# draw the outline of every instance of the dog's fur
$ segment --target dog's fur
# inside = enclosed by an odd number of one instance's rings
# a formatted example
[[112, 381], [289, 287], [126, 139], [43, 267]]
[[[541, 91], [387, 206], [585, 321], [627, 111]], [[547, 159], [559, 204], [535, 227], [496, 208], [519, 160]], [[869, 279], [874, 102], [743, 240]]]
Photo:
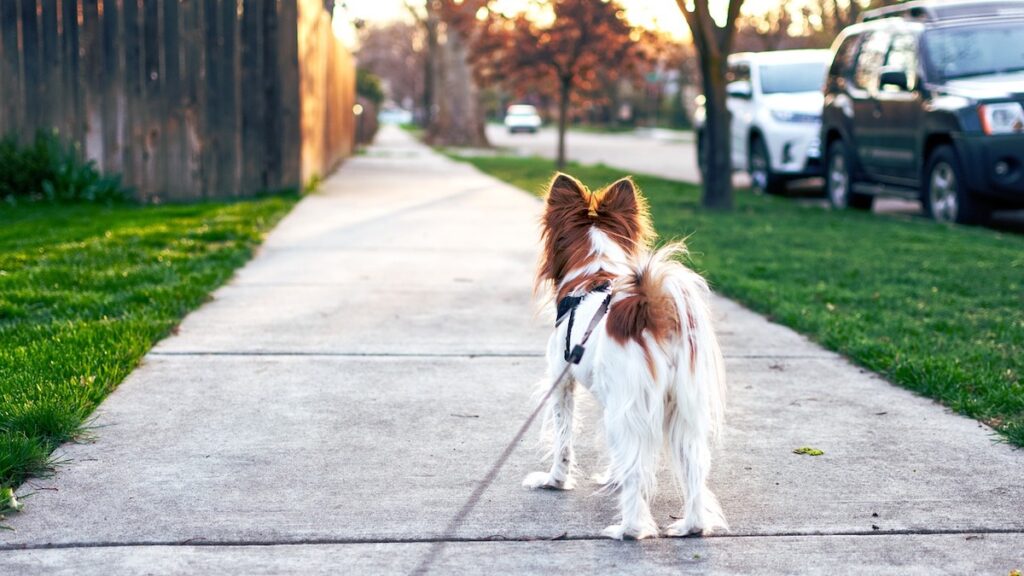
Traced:
[[[602, 190], [592, 192], [569, 175], [557, 174], [550, 183], [542, 223], [543, 250], [537, 276], [537, 288], [557, 298], [586, 295], [578, 306], [569, 341], [577, 345], [608, 293], [593, 290], [610, 281], [611, 305], [589, 339], [581, 362], [550, 396], [547, 415], [553, 431], [552, 470], [529, 474], [522, 484], [529, 488], [571, 489], [573, 485], [574, 383], [583, 384], [601, 403], [610, 464], [607, 487], [618, 491], [622, 522], [608, 527], [602, 533], [612, 538], [643, 538], [660, 534], [648, 506], [656, 492], [656, 473], [660, 456], [666, 453], [685, 499], [683, 517], [666, 528], [665, 535], [683, 536], [726, 526], [717, 501], [705, 484], [710, 466], [710, 443], [722, 421], [725, 382], [724, 363], [713, 328], [709, 306], [709, 289], [704, 279], [678, 262], [677, 256], [686, 250], [680, 242], [652, 251], [653, 234], [647, 204], [630, 179], [622, 179]], [[564, 352], [569, 321], [559, 323], [549, 341], [547, 378], [540, 384], [546, 392], [565, 367]]]

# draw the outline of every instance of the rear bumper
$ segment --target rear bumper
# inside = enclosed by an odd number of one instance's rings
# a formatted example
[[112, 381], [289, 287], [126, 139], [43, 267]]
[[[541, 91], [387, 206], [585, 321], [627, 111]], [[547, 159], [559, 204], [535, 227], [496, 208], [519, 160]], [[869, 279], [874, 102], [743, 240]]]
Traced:
[[966, 180], [973, 191], [983, 196], [1005, 201], [1010, 204], [1024, 206], [1024, 134], [1013, 134], [1009, 135], [962, 135], [955, 141]]

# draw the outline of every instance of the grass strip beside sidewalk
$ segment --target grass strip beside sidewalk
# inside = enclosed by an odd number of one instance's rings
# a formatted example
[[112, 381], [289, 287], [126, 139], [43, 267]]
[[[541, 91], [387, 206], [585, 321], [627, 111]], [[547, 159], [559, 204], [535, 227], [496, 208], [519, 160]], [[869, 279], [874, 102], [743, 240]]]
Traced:
[[[716, 290], [804, 334], [898, 384], [935, 399], [957, 411], [988, 423], [1014, 445], [1024, 446], [1024, 237], [983, 229], [936, 225], [925, 219], [830, 211], [781, 198], [736, 193], [736, 210], [723, 214], [699, 208], [699, 186], [638, 174], [635, 179], [650, 202], [657, 230], [662, 238], [687, 238], [694, 267], [707, 275]], [[553, 173], [550, 159], [499, 156], [495, 157], [457, 157], [496, 177], [532, 193], [540, 194]], [[566, 170], [591, 187], [603, 186], [624, 175], [623, 171], [606, 167], [572, 164]]]
[[0, 486], [16, 486], [29, 477], [47, 472], [50, 452], [58, 445], [79, 435], [87, 418], [100, 401], [122, 381], [154, 343], [170, 333], [184, 315], [199, 305], [249, 257], [264, 235], [292, 206], [297, 198], [275, 197], [251, 201], [174, 206], [117, 206], [32, 204], [0, 208]]

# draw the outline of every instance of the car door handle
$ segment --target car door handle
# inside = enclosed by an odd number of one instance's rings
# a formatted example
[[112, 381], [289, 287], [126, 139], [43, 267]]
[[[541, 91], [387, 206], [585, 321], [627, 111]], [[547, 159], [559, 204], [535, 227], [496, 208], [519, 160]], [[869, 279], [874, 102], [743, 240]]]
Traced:
[[882, 107], [880, 102], [876, 101], [874, 104], [872, 111], [873, 117], [877, 119], [882, 117]]

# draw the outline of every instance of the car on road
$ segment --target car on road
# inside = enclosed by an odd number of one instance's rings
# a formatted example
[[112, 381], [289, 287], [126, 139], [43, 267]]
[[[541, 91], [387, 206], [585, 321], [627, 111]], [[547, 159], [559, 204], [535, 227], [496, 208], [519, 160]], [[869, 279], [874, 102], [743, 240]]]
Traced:
[[920, 200], [926, 212], [937, 221], [971, 224], [986, 222], [993, 209], [1024, 207], [1024, 0], [933, 1], [927, 0], [905, 3], [864, 13], [863, 21], [844, 30], [833, 44], [834, 57], [826, 80], [821, 135], [826, 157], [826, 194], [835, 208], [870, 209], [876, 196], [887, 195]]
[[505, 117], [504, 123], [509, 133], [524, 132], [535, 133], [542, 126], [542, 121], [536, 109], [533, 105], [519, 104], [508, 106]]
[[[733, 54], [729, 57], [727, 68], [727, 106], [731, 115], [730, 132], [733, 170], [748, 170], [754, 190], [772, 194], [782, 192], [788, 180], [822, 175], [819, 139], [823, 96], [822, 88], [828, 66], [831, 61], [831, 52], [827, 50], [782, 50], [770, 52]], [[695, 113], [698, 161], [703, 170], [705, 149], [703, 131], [706, 116], [702, 105]]]

